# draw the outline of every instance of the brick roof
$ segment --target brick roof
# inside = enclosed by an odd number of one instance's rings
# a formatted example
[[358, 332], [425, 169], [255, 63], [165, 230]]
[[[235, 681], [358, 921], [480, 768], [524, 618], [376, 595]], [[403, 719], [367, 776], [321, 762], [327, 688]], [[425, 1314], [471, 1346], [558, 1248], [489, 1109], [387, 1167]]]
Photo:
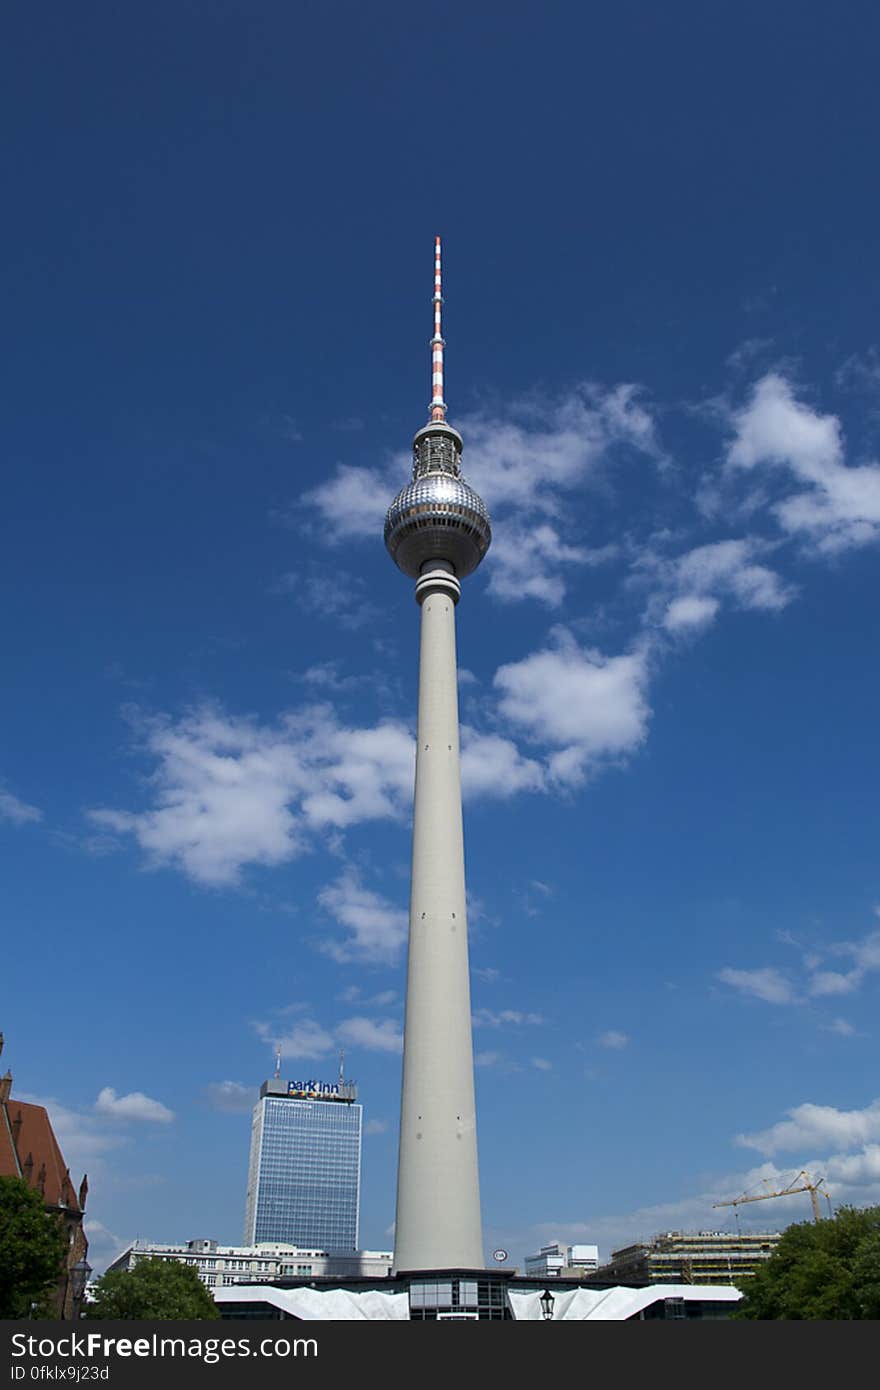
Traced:
[[64, 1206], [74, 1212], [80, 1212], [78, 1199], [47, 1112], [44, 1107], [11, 1098], [0, 1102], [0, 1176], [22, 1177], [32, 1189], [41, 1191], [47, 1206]]

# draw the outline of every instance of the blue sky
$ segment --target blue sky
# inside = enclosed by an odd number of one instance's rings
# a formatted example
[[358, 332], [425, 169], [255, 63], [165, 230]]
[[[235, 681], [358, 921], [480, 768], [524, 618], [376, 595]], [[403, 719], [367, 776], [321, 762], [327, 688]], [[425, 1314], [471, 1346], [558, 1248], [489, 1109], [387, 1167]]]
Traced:
[[[880, 962], [880, 874], [877, 861], [880, 344], [877, 331], [876, 8], [867, 4], [455, 5], [156, 4], [139, 13], [97, 1], [83, 10], [52, 2], [8, 16], [1, 86], [6, 130], [2, 240], [5, 637], [0, 805], [6, 1055], [19, 1094], [48, 1103], [75, 1176], [88, 1168], [93, 1264], [130, 1239], [241, 1238], [251, 1103], [280, 1039], [288, 1075], [334, 1075], [340, 1046], [366, 1106], [361, 1244], [387, 1247], [393, 1216], [419, 610], [381, 545], [383, 510], [408, 476], [410, 437], [428, 418], [433, 236], [443, 235], [448, 404], [465, 441], [464, 470], [493, 513], [494, 546], [458, 608], [479, 1134], [486, 1245], [521, 1257], [552, 1237], [613, 1245], [666, 1228], [735, 1224], [711, 1203], [807, 1169], [824, 1174], [836, 1202], [880, 1201], [877, 997]], [[810, 1214], [806, 1196], [742, 1208], [741, 1224], [775, 1226]]]

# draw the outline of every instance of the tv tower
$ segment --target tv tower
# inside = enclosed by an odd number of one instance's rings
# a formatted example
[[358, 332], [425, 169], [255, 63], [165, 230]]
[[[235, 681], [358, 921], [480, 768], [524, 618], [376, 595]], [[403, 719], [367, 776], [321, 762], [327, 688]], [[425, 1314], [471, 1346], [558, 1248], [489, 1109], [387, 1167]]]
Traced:
[[414, 436], [412, 481], [400, 491], [385, 515], [385, 544], [398, 567], [415, 582], [415, 599], [422, 609], [411, 891], [395, 1244], [395, 1271], [484, 1267], [478, 1175], [460, 777], [455, 608], [461, 593], [460, 580], [476, 570], [491, 541], [490, 519], [480, 496], [460, 477], [461, 435], [446, 422], [442, 331], [441, 246], [436, 237], [430, 419]]

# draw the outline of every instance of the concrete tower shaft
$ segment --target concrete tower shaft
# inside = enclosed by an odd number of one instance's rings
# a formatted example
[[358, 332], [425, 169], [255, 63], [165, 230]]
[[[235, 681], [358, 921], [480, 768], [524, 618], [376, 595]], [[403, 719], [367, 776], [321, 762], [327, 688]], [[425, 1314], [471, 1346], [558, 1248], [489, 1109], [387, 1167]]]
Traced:
[[413, 481], [398, 494], [386, 516], [385, 537], [389, 552], [403, 572], [416, 580], [416, 598], [422, 609], [408, 962], [395, 1246], [395, 1270], [480, 1269], [483, 1263], [475, 1109], [460, 774], [455, 618], [461, 578], [476, 569], [492, 540], [489, 518], [481, 499], [460, 476], [461, 437], [444, 419], [439, 237], [435, 257], [433, 388], [430, 422], [414, 436]]
[[477, 1269], [483, 1265], [475, 1111], [463, 839], [461, 805], [455, 635], [456, 581], [448, 567], [438, 567], [420, 579], [421, 625], [418, 726], [413, 833], [412, 876], [395, 1250], [395, 1268], [402, 1270], [460, 1267]]

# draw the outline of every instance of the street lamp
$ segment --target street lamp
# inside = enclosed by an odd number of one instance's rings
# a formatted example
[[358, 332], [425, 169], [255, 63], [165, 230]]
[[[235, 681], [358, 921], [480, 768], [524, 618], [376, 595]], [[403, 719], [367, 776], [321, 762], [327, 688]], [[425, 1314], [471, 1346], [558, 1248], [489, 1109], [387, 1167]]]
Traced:
[[72, 1294], [73, 1316], [80, 1316], [81, 1304], [89, 1277], [93, 1269], [84, 1256], [72, 1268], [70, 1273]]
[[546, 1287], [539, 1300], [542, 1310], [542, 1316], [545, 1321], [553, 1318], [553, 1311], [555, 1299], [551, 1292]]

